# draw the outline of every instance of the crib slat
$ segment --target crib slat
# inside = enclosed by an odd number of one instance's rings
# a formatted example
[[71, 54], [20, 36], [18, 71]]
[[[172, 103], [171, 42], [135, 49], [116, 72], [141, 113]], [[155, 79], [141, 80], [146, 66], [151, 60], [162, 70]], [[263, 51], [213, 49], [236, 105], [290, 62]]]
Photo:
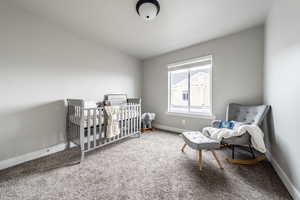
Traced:
[[127, 108], [125, 105], [123, 110], [124, 118], [124, 131], [123, 136], [126, 136], [127, 126], [127, 120], [126, 122], [127, 117], [127, 113], [126, 112]]
[[121, 121], [122, 117], [122, 115], [121, 108], [122, 110], [121, 106], [118, 114], [119, 119], [118, 117], [118, 123], [120, 131], [118, 137], [119, 138], [123, 137], [122, 136], [122, 119]]
[[[118, 127], [120, 126], [119, 122], [120, 114], [121, 113], [117, 113], [117, 117]], [[115, 136], [114, 139], [118, 139], [120, 135], [121, 134], [119, 134]]]
[[137, 126], [136, 117], [136, 105], [134, 105], [133, 118], [134, 116], [134, 132], [136, 132], [136, 124]]
[[137, 104], [136, 115], [136, 122], [137, 120], [136, 132], [140, 131], [139, 130], [138, 128], [139, 124], [139, 117], [138, 119], [139, 113], [138, 115], [139, 111], [139, 107]]
[[84, 153], [83, 152], [85, 151], [84, 138], [84, 109], [82, 108], [80, 108], [80, 117], [81, 119], [80, 124], [80, 128], [79, 132], [80, 130], [79, 136], [80, 134], [80, 138], [81, 154], [82, 152], [81, 156], [81, 160], [83, 160], [84, 156]]
[[72, 112], [71, 113], [73, 118], [73, 122], [77, 124], [79, 124], [77, 118], [77, 107], [76, 106], [72, 106], [72, 110], [71, 108]]
[[75, 138], [79, 138], [80, 136], [80, 125], [77, 125], [76, 123], [75, 128]]
[[92, 110], [88, 109], [87, 110], [88, 114], [87, 112], [87, 128], [88, 132], [87, 137], [87, 147], [89, 151], [90, 148], [90, 132], [91, 128], [90, 119], [90, 111]]
[[141, 111], [142, 108], [140, 103], [139, 108], [139, 131], [141, 131], [142, 120], [141, 122], [142, 119], [141, 118], [142, 109]]
[[120, 137], [123, 137], [123, 117], [124, 119], [123, 113], [123, 109], [121, 106], [120, 113], [120, 125], [121, 123], [120, 132]]
[[133, 117], [132, 113], [133, 109], [132, 110], [133, 106], [131, 103], [130, 110], [130, 133], [134, 132], [133, 131]]
[[77, 138], [79, 134], [78, 131], [78, 127], [77, 129], [78, 125], [74, 123], [71, 123], [71, 138], [74, 139], [72, 138]]
[[130, 110], [130, 106], [128, 103], [127, 110], [127, 126], [128, 124], [127, 131], [127, 136], [129, 134], [130, 130], [130, 115], [129, 108]]
[[130, 117], [129, 108], [130, 108], [128, 104], [127, 109], [127, 127], [128, 125], [127, 130], [127, 136], [129, 134], [130, 130]]
[[137, 117], [137, 104], [135, 104], [134, 116], [135, 122], [135, 129], [134, 131], [136, 134], [137, 130], [137, 124], [138, 126]]
[[133, 105], [132, 115], [133, 123], [133, 134], [135, 131], [135, 123], [136, 125], [135, 118], [135, 105]]
[[138, 104], [137, 107], [137, 114], [136, 112], [137, 118], [137, 132], [139, 132], [140, 131], [139, 126], [139, 108], [140, 108]]
[[124, 136], [128, 135], [127, 134], [128, 128], [127, 118], [128, 120], [128, 113], [127, 112], [128, 106], [126, 106], [128, 105], [124, 106], [124, 126], [125, 124], [124, 129]]
[[77, 112], [76, 116], [75, 114], [77, 122], [79, 125], [80, 121], [80, 107], [78, 106], [76, 106], [77, 110], [76, 112]]
[[123, 136], [127, 135], [126, 134], [127, 127], [126, 120], [126, 106], [124, 106], [123, 109], [123, 118], [124, 116], [123, 121], [124, 125]]
[[139, 126], [138, 117], [138, 105], [136, 105], [135, 108], [135, 113], [134, 111], [135, 117], [135, 123], [136, 121], [135, 128], [135, 132], [138, 132], [138, 124]]
[[99, 125], [99, 140], [103, 139], [102, 138], [102, 107], [100, 108], [99, 109], [98, 121]]
[[75, 117], [74, 108], [75, 110], [74, 106], [69, 106], [70, 110], [70, 115], [73, 116], [74, 116], [72, 122], [70, 120], [71, 120], [69, 115], [68, 117], [69, 117], [69, 123], [70, 121], [69, 126], [70, 124], [69, 128], [70, 128], [69, 132], [69, 136], [71, 140], [72, 140], [72, 139], [77, 137], [77, 133], [76, 130], [77, 132], [76, 126], [74, 129], [75, 124], [73, 124], [77, 122], [75, 121]]
[[129, 103], [128, 108], [128, 134], [130, 134], [131, 130], [131, 113], [130, 112], [131, 106]]
[[132, 116], [133, 114], [132, 118], [133, 116], [133, 132], [135, 132], [136, 121], [135, 120], [135, 111], [136, 107], [137, 106], [133, 105]]
[[125, 122], [124, 120], [125, 124], [125, 132], [124, 130], [125, 137], [127, 135], [128, 127], [127, 121], [128, 115], [127, 116], [128, 112], [127, 111], [128, 107], [126, 106], [124, 111], [125, 117]]
[[135, 129], [136, 123], [135, 118], [136, 120], [135, 115], [135, 113], [136, 105], [133, 105], [133, 114], [132, 112], [133, 116], [133, 131], [135, 134], [136, 127]]
[[135, 123], [136, 125], [135, 120], [135, 115], [134, 114], [135, 110], [135, 106], [133, 103], [132, 108], [132, 112], [131, 110], [132, 118], [132, 133], [136, 132], [135, 131]]
[[120, 131], [118, 137], [119, 138], [121, 138], [122, 134], [122, 119], [121, 121], [122, 117], [121, 113], [122, 115], [121, 108], [122, 107], [120, 107], [118, 115], [119, 119], [118, 117], [118, 123]]
[[123, 130], [123, 136], [127, 135], [126, 134], [126, 127], [127, 129], [126, 122], [126, 107], [123, 107], [123, 127], [124, 125]]
[[74, 111], [73, 109], [74, 115], [74, 122], [77, 124], [79, 124], [80, 117], [79, 116], [79, 107], [78, 106], [74, 106]]
[[67, 140], [68, 144], [69, 144], [69, 143], [72, 138], [71, 137], [72, 133], [71, 128], [70, 115], [71, 111], [71, 107], [69, 104], [68, 106], [67, 109], [68, 107], [67, 118], [67, 138], [68, 142]]
[[127, 131], [127, 136], [130, 132], [130, 110], [129, 112], [130, 108], [130, 106], [128, 103], [127, 110], [127, 122], [128, 126]]
[[97, 135], [97, 125], [96, 121], [97, 113], [98, 109], [96, 109], [98, 108], [94, 109], [93, 114], [93, 140], [94, 138], [93, 148], [97, 147], [96, 146], [96, 141], [97, 137], [96, 139]]
[[73, 124], [70, 120], [71, 120], [69, 115], [68, 117], [67, 115], [69, 123], [68, 124], [68, 133], [70, 140], [72, 138], [73, 130], [72, 128]]
[[141, 107], [139, 103], [138, 108], [138, 114], [137, 112], [138, 116], [138, 132], [140, 132], [141, 121], [140, 114], [141, 110], [140, 112]]

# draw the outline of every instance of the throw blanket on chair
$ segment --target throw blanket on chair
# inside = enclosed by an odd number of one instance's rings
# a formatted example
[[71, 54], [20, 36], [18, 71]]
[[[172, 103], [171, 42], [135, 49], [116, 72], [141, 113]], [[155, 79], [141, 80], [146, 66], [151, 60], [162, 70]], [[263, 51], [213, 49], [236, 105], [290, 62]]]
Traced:
[[246, 133], [246, 132], [250, 133], [252, 146], [257, 150], [265, 154], [266, 150], [266, 149], [264, 141], [264, 134], [260, 128], [256, 125], [242, 125], [235, 129], [220, 128], [208, 127], [204, 128], [202, 132], [204, 135], [213, 139], [220, 141], [224, 138], [228, 138], [236, 136], [240, 136]]
[[119, 106], [106, 106], [105, 109], [108, 118], [107, 123], [107, 127], [106, 136], [107, 138], [111, 138], [116, 136], [120, 134], [119, 121], [118, 116], [119, 118], [120, 108]]

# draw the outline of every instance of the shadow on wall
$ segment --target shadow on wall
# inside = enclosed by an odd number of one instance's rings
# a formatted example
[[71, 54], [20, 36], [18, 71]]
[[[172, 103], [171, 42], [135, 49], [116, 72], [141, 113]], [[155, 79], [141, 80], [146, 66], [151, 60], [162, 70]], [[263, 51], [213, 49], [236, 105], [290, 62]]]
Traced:
[[272, 154], [272, 144], [276, 143], [275, 132], [274, 122], [273, 113], [273, 108], [271, 107], [268, 113], [267, 118], [267, 122], [264, 126], [265, 136], [265, 140], [267, 148], [270, 154], [271, 152]]
[[66, 108], [64, 99], [35, 106], [11, 110], [7, 110], [6, 112], [1, 112], [0, 117], [0, 160], [2, 160], [32, 152], [61, 143], [65, 141], [65, 126]]
[[[265, 132], [265, 139], [267, 150], [271, 157], [280, 165], [283, 163], [284, 165], [285, 163], [285, 171], [284, 171], [290, 178], [293, 183], [293, 176], [291, 171], [292, 171], [290, 167], [287, 163], [291, 163], [289, 161], [289, 155], [286, 149], [284, 148], [283, 147], [277, 139], [276, 134], [278, 134], [276, 131], [276, 127], [274, 117], [274, 112], [272, 106], [267, 117], [267, 122]], [[278, 156], [280, 155], [286, 155], [284, 156]], [[280, 160], [278, 159], [279, 157], [280, 159]]]

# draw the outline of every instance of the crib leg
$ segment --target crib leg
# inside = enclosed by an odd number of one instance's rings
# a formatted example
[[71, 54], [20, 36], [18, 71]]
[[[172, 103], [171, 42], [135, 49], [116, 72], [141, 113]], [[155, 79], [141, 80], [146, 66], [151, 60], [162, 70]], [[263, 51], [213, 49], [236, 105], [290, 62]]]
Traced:
[[83, 162], [85, 155], [85, 153], [83, 152], [81, 152], [81, 162]]
[[67, 149], [68, 151], [71, 147], [71, 142], [69, 140], [67, 143]]

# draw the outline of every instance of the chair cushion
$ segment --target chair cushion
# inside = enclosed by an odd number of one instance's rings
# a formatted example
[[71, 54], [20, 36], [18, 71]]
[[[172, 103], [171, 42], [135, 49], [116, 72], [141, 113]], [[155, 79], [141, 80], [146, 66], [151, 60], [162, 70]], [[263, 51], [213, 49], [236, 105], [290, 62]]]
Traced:
[[217, 141], [209, 138], [203, 135], [201, 132], [197, 131], [195, 132], [184, 132], [182, 135], [184, 140], [188, 146], [194, 149], [200, 150], [203, 149], [216, 149], [220, 148], [220, 143]]

